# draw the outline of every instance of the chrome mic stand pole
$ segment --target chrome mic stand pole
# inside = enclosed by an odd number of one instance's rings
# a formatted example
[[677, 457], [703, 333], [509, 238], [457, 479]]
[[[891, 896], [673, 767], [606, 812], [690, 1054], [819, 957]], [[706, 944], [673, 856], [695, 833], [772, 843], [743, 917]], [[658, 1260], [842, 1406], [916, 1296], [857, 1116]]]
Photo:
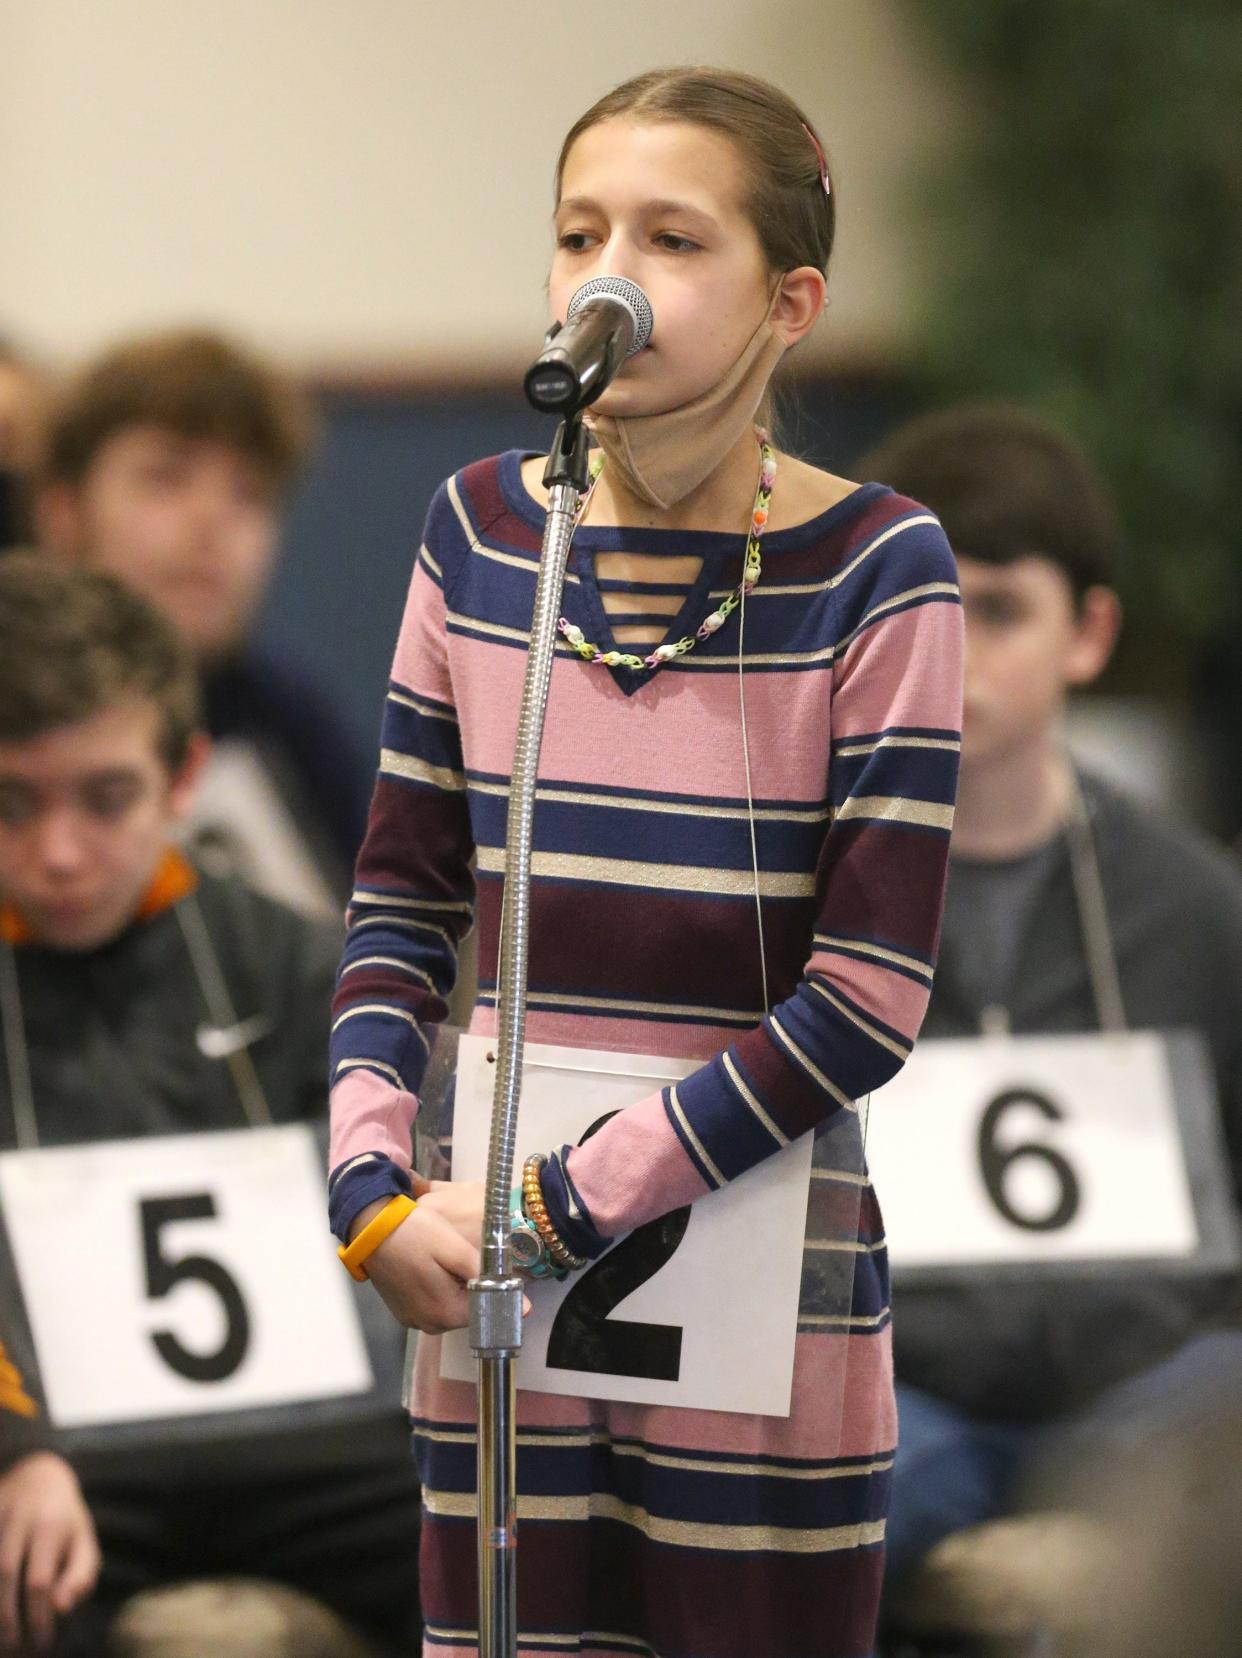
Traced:
[[478, 1360], [478, 1498], [479, 1658], [516, 1658], [516, 1568], [515, 1361], [521, 1345], [523, 1285], [508, 1259], [509, 1212], [522, 1067], [528, 963], [531, 848], [538, 765], [567, 559], [579, 501], [588, 484], [586, 435], [577, 412], [559, 426], [543, 477], [550, 494], [537, 585], [509, 799], [498, 986], [498, 1047], [481, 1247], [482, 1273], [469, 1284], [469, 1340]]

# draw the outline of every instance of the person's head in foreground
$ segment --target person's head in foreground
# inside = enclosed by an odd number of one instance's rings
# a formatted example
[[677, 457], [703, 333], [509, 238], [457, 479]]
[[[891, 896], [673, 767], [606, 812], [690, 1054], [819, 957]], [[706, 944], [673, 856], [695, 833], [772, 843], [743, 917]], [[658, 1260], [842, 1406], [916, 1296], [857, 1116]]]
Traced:
[[306, 411], [292, 389], [262, 361], [220, 335], [189, 330], [149, 335], [122, 343], [90, 364], [69, 388], [52, 415], [35, 505], [36, 526], [43, 545], [87, 567], [115, 574], [148, 598], [174, 622], [200, 661], [210, 663], [234, 655], [244, 644], [273, 570], [283, 497], [303, 458], [307, 433]]
[[676, 505], [710, 477], [744, 487], [740, 474], [753, 471], [752, 420], [761, 411], [769, 378], [782, 355], [810, 333], [822, 310], [835, 225], [835, 203], [820, 142], [798, 107], [780, 90], [747, 74], [697, 67], [651, 71], [628, 81], [600, 99], [572, 125], [556, 167], [554, 246], [549, 278], [550, 315], [563, 322], [575, 291], [594, 277], [620, 277], [638, 284], [651, 303], [655, 323], [648, 345], [626, 360], [587, 418], [607, 456], [606, 487], [624, 486], [626, 498], [662, 510]]
[[0, 561], [0, 919], [32, 942], [63, 951], [87, 951], [109, 942], [137, 916], [167, 851], [171, 831], [189, 808], [207, 744], [198, 729], [198, 695], [194, 668], [183, 643], [165, 617], [111, 576], [23, 552]]
[[867, 473], [936, 512], [957, 559], [966, 624], [963, 773], [1007, 766], [1056, 745], [1067, 693], [1095, 681], [1111, 655], [1120, 625], [1120, 606], [1112, 585], [1119, 538], [1114, 507], [1101, 477], [1081, 451], [1054, 427], [1013, 406], [978, 403], [931, 414], [902, 427], [866, 458]]

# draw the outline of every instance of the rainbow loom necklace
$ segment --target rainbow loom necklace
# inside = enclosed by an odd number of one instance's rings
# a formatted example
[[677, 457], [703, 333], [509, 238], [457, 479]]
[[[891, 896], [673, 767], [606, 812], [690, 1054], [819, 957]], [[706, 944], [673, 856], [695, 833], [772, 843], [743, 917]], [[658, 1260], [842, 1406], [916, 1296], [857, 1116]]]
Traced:
[[[776, 471], [776, 459], [766, 430], [756, 426], [755, 433], [760, 453], [759, 477], [750, 520], [742, 581], [701, 624], [695, 632], [674, 642], [663, 644], [644, 657], [615, 650], [604, 650], [585, 639], [582, 630], [562, 616], [556, 626], [571, 648], [586, 662], [607, 667], [656, 670], [669, 660], [683, 656], [718, 630], [737, 607], [744, 593], [748, 595], [758, 583], [761, 573], [760, 543], [768, 522], [771, 494]], [[575, 530], [581, 521], [603, 468], [604, 458], [601, 452], [592, 458], [590, 484], [579, 504], [574, 522]]]

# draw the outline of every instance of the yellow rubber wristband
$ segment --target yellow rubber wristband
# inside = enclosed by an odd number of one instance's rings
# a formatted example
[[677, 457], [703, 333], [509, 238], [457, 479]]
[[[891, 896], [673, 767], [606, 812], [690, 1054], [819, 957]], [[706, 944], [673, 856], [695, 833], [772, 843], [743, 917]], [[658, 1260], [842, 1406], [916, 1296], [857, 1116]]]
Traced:
[[342, 1262], [356, 1281], [365, 1282], [369, 1277], [362, 1264], [376, 1250], [416, 1207], [416, 1201], [407, 1196], [399, 1194], [392, 1197], [350, 1244], [338, 1246], [338, 1254]]

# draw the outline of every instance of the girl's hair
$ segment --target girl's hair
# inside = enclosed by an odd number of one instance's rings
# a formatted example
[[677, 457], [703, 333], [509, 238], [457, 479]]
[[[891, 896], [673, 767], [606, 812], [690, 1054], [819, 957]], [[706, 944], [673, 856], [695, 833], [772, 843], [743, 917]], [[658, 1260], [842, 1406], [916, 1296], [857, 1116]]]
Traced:
[[653, 70], [627, 81], [600, 99], [574, 123], [564, 141], [556, 168], [556, 192], [559, 199], [565, 165], [572, 146], [589, 128], [614, 117], [686, 122], [719, 131], [735, 143], [749, 172], [747, 210], [771, 270], [784, 272], [806, 264], [826, 272], [835, 231], [835, 199], [828, 191], [812, 127], [795, 103], [771, 84], [748, 74], [704, 67]]

